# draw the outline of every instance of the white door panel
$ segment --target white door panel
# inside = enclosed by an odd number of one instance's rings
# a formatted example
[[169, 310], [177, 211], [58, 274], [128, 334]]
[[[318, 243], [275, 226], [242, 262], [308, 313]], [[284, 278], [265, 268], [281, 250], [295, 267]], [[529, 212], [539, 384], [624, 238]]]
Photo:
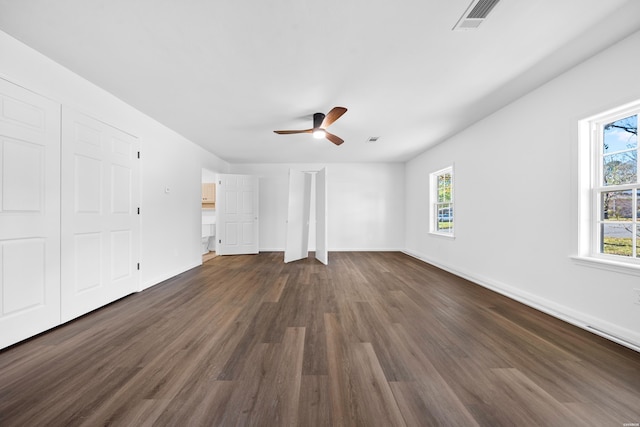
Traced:
[[62, 321], [69, 320], [138, 290], [140, 281], [137, 266], [139, 256], [139, 218], [138, 214], [139, 186], [138, 142], [136, 138], [99, 121], [69, 109], [63, 110], [62, 145], [62, 243], [63, 247], [62, 264]]
[[321, 262], [326, 265], [328, 264], [328, 252], [327, 241], [328, 237], [327, 224], [327, 197], [326, 174], [326, 168], [322, 168], [315, 176], [316, 180], [316, 248], [315, 257]]
[[259, 195], [258, 180], [256, 176], [231, 174], [219, 174], [216, 195], [216, 228], [217, 238], [216, 253], [220, 255], [255, 254], [259, 252], [258, 231], [258, 205]]
[[[2, 249], [3, 315], [9, 315], [45, 305], [45, 279], [46, 275], [45, 256], [45, 239], [35, 239], [23, 239], [3, 242]], [[26, 259], [29, 263], [29, 268], [24, 269]]]
[[310, 199], [312, 178], [309, 174], [299, 171], [289, 170], [289, 192], [286, 243], [284, 255], [284, 262], [287, 263], [308, 257], [309, 235]]
[[60, 105], [4, 80], [0, 79], [0, 349], [60, 324]]

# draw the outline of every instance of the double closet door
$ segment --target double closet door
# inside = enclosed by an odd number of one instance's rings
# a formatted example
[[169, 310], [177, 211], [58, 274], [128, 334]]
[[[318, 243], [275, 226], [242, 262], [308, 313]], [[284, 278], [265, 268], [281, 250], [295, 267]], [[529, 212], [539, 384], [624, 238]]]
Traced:
[[[316, 172], [289, 171], [289, 192], [286, 243], [284, 257], [285, 263], [307, 258], [309, 249], [309, 238], [312, 227], [315, 232], [315, 257], [324, 264], [328, 265], [327, 220], [327, 198], [326, 167]], [[312, 209], [314, 209], [315, 220], [312, 225], [311, 216]]]
[[50, 100], [0, 78], [0, 349], [44, 331], [138, 290], [139, 217], [137, 211], [139, 192], [138, 176], [137, 139], [99, 121], [61, 106]]

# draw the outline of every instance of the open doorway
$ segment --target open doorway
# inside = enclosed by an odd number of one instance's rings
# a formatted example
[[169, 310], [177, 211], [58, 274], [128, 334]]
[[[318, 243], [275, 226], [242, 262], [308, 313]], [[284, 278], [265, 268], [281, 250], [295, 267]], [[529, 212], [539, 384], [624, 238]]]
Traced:
[[216, 257], [216, 182], [217, 172], [202, 168], [202, 175], [202, 254], [204, 263]]

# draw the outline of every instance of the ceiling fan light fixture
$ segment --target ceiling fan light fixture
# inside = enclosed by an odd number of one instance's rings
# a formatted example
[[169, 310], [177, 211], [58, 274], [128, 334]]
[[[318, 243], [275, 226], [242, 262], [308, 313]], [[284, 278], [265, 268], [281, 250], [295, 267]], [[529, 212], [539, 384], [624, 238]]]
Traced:
[[324, 129], [318, 128], [313, 131], [313, 137], [316, 139], [322, 139], [326, 137], [326, 132]]
[[333, 107], [326, 115], [322, 113], [315, 113], [313, 116], [313, 127], [308, 129], [298, 130], [274, 130], [274, 133], [279, 134], [300, 134], [304, 133], [308, 134], [312, 134], [315, 139], [326, 139], [337, 146], [341, 145], [344, 141], [343, 139], [331, 133], [326, 131], [326, 129], [344, 114], [348, 110], [344, 107]]

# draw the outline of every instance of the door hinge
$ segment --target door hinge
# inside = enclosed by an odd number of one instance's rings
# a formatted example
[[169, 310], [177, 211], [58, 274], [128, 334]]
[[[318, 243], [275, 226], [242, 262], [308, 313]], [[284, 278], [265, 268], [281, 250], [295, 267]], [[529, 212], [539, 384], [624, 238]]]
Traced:
[[140, 207], [138, 207], [137, 210], [137, 214], [140, 215]]
[[140, 270], [140, 263], [137, 263], [137, 270]]
[[140, 159], [140, 151], [138, 151], [137, 154], [137, 158]]
[[221, 240], [219, 240], [220, 245], [221, 244]]

